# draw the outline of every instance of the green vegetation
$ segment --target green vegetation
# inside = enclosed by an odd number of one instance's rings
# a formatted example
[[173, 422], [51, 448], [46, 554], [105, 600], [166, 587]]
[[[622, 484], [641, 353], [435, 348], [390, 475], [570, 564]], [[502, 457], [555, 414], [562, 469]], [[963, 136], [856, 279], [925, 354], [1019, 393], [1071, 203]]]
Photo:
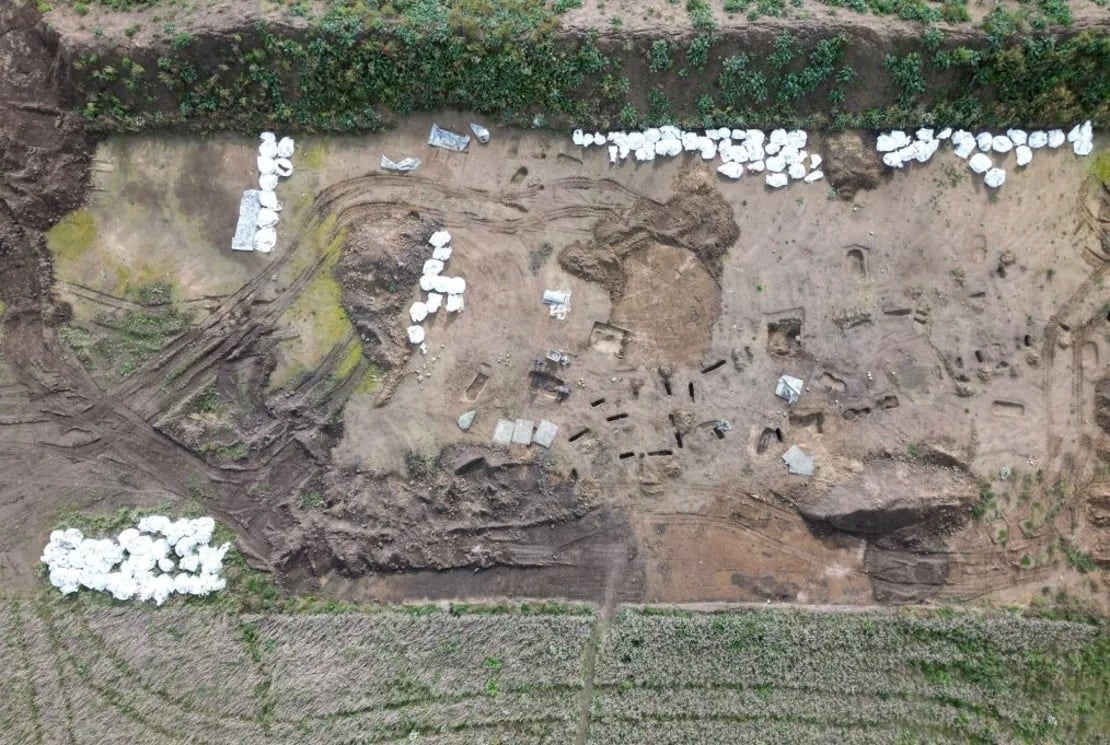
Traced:
[[98, 312], [91, 321], [73, 320], [61, 328], [61, 337], [74, 352], [80, 362], [100, 384], [110, 385], [119, 382], [159, 352], [174, 338], [189, 328], [193, 320], [192, 314], [179, 308], [172, 297], [172, 288], [167, 282], [141, 286], [127, 294], [123, 307]]
[[86, 209], [81, 209], [69, 213], [62, 217], [46, 234], [47, 243], [56, 260], [60, 262], [71, 262], [78, 258], [95, 243], [97, 236], [97, 229], [96, 222], [92, 214]]
[[[512, 743], [518, 745], [575, 741], [578, 733], [594, 745], [815, 742], [878, 743], [1096, 742], [1110, 724], [1105, 703], [1110, 692], [1110, 636], [1103, 625], [952, 612], [820, 613], [763, 610], [701, 614], [648, 609], [623, 611], [610, 623], [576, 606], [412, 606], [387, 610], [313, 601], [261, 614], [177, 599], [162, 609], [95, 601], [89, 594], [67, 598], [51, 595], [31, 601], [0, 599], [0, 698], [7, 703], [5, 731], [15, 742], [35, 742], [35, 732], [51, 723], [77, 721], [89, 737], [110, 731], [133, 742], [160, 742], [176, 723], [188, 722], [191, 735], [207, 743], [400, 741]], [[586, 652], [597, 644], [593, 667]]]
[[[850, 36], [799, 39], [783, 33], [769, 49], [739, 49], [735, 39], [719, 30], [707, 0], [689, 0], [685, 5], [695, 32], [684, 51], [665, 38], [647, 39], [642, 46], [592, 35], [561, 36], [559, 13], [539, 0], [403, 0], [390, 4], [349, 0], [332, 0], [301, 36], [278, 37], [262, 26], [234, 36], [221, 45], [204, 44], [168, 25], [161, 49], [129, 51], [133, 63], [124, 65], [119, 51], [87, 56], [75, 62], [84, 113], [94, 130], [130, 130], [182, 124], [197, 128], [247, 128], [265, 125], [334, 131], [377, 129], [411, 110], [464, 109], [501, 117], [505, 123], [531, 126], [535, 121], [629, 127], [664, 121], [696, 127], [708, 120], [758, 124], [878, 127], [930, 119], [968, 126], [1060, 122], [1092, 117], [1099, 125], [1110, 121], [1110, 37], [1089, 32], [1057, 37], [1028, 14], [994, 10], [986, 21], [980, 39], [947, 47], [940, 29], [926, 29], [915, 46], [890, 55], [884, 68], [891, 86], [885, 104], [865, 109], [860, 101], [876, 102], [873, 70], [856, 70], [844, 63]], [[965, 5], [873, 0], [867, 10], [936, 20]], [[1059, 21], [1063, 13], [1051, 3], [1028, 7]], [[647, 79], [642, 79], [642, 54], [647, 55]], [[654, 92], [664, 82], [667, 101]], [[673, 75], [683, 80], [681, 86], [664, 79]]]

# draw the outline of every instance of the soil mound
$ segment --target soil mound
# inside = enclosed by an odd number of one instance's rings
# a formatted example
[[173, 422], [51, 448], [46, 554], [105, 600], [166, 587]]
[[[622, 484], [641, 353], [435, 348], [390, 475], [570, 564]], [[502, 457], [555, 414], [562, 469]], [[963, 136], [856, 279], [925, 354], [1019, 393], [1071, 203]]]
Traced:
[[537, 461], [508, 457], [485, 448], [457, 447], [447, 449], [434, 459], [409, 453], [407, 475], [376, 476], [359, 473], [329, 473], [323, 486], [323, 510], [307, 515], [277, 565], [285, 571], [304, 570], [317, 577], [333, 571], [349, 577], [384, 570], [442, 569], [502, 565], [543, 566], [555, 561], [550, 553], [534, 555], [514, 549], [528, 531], [583, 516], [590, 508], [578, 496], [574, 482], [559, 478]]
[[427, 238], [436, 228], [413, 213], [361, 220], [350, 227], [343, 254], [334, 270], [334, 275], [342, 290], [341, 303], [363, 343], [364, 355], [382, 368], [389, 369], [401, 364], [409, 355], [410, 347], [403, 335], [404, 324], [398, 322], [398, 318], [405, 313], [421, 274]]
[[883, 165], [874, 148], [859, 131], [835, 133], [827, 138], [828, 157], [823, 165], [829, 181], [842, 198], [851, 199], [859, 190], [871, 190], [878, 186], [883, 175]]

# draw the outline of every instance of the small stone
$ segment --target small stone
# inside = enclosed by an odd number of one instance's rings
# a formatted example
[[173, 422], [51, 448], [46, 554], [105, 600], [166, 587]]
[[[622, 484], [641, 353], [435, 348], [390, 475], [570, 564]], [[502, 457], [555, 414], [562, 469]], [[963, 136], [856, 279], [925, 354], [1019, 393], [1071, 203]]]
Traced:
[[477, 410], [470, 410], [458, 417], [457, 422], [461, 430], [468, 431], [472, 425], [477, 415]]

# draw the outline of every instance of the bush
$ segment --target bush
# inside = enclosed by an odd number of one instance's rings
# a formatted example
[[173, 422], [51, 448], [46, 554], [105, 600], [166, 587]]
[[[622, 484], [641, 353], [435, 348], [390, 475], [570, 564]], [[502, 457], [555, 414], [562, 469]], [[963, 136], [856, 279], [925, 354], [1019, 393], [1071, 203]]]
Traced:
[[670, 56], [669, 46], [666, 40], [661, 39], [653, 40], [649, 55], [649, 69], [653, 72], [663, 72], [670, 68], [673, 64]]
[[925, 91], [926, 87], [922, 71], [922, 63], [920, 55], [916, 53], [910, 53], [904, 56], [887, 55], [884, 60], [885, 67], [896, 90], [899, 104], [905, 107], [912, 106]]

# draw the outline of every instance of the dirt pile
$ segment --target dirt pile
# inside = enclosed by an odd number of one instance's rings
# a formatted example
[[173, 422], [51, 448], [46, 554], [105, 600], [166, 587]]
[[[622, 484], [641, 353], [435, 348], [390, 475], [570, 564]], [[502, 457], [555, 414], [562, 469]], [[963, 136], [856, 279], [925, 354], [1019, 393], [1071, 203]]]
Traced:
[[426, 239], [437, 228], [412, 213], [380, 216], [372, 220], [360, 220], [351, 225], [343, 253], [333, 273], [342, 290], [341, 303], [363, 343], [364, 355], [385, 370], [395, 367], [407, 359], [411, 349], [403, 332], [405, 324], [397, 320], [406, 313], [409, 300], [422, 272], [423, 260], [427, 258]]
[[842, 198], [851, 199], [859, 190], [871, 190], [878, 186], [883, 175], [883, 165], [870, 140], [858, 131], [835, 133], [826, 139], [826, 145], [828, 156], [823, 164], [828, 180]]
[[555, 562], [553, 551], [537, 552], [521, 549], [528, 532], [585, 515], [589, 508], [572, 481], [563, 480], [539, 461], [496, 453], [485, 448], [454, 447], [445, 450], [435, 459], [409, 453], [407, 475], [376, 476], [363, 473], [329, 473], [323, 486], [323, 509], [308, 514], [278, 564], [285, 572], [304, 570], [317, 577], [334, 570], [349, 577], [377, 571], [495, 566], [545, 566]]

